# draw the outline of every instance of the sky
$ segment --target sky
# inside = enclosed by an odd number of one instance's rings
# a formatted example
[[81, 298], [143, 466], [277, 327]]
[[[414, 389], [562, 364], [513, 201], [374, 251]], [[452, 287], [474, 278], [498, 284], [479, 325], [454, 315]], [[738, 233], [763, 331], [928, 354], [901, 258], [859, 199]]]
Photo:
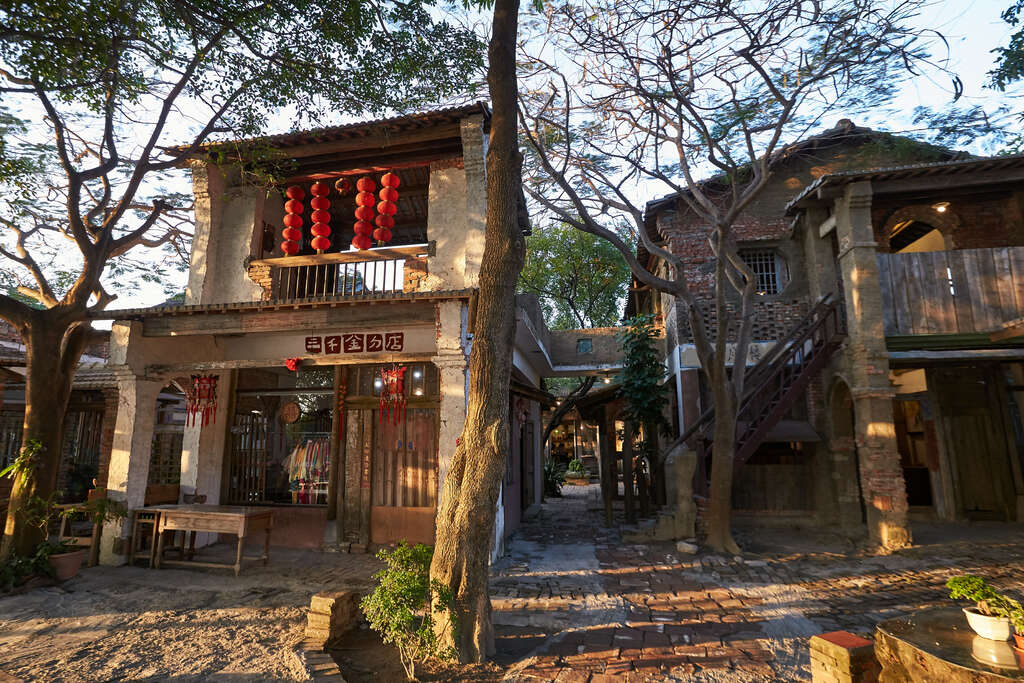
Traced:
[[[919, 26], [932, 28], [941, 32], [949, 44], [950, 60], [949, 65], [961, 78], [965, 86], [962, 104], [979, 104], [993, 111], [1004, 99], [1000, 94], [984, 88], [988, 72], [994, 65], [993, 47], [1005, 44], [1012, 30], [999, 17], [1012, 0], [935, 0], [918, 20]], [[903, 120], [855, 120], [855, 124], [897, 132], [912, 129], [909, 114], [918, 104], [940, 109], [948, 105], [952, 92], [947, 79], [936, 79], [926, 75], [908, 84], [893, 104], [909, 116]], [[143, 284], [125, 291], [117, 292], [118, 298], [109, 308], [126, 308], [159, 304], [166, 298], [160, 286]], [[271, 133], [288, 132], [291, 118], [283, 112], [271, 117]], [[172, 184], [176, 191], [190, 191], [190, 177], [183, 169]], [[634, 189], [639, 204], [653, 197], [650, 189], [640, 186]], [[184, 290], [187, 273], [174, 274], [176, 290]], [[836, 111], [833, 120], [823, 121], [825, 127], [832, 127], [843, 115]], [[356, 120], [348, 118], [330, 122], [339, 124]], [[977, 147], [971, 152], [982, 153], [984, 149]], [[945, 56], [944, 50], [935, 56]], [[654, 193], [664, 194], [663, 190]]]

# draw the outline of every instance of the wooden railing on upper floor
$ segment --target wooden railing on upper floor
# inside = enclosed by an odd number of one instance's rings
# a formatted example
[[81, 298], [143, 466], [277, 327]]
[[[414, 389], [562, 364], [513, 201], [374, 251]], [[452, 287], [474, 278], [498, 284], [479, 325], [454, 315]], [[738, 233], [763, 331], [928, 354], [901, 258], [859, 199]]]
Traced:
[[433, 252], [433, 244], [423, 244], [359, 251], [309, 255], [299, 255], [253, 261], [249, 267], [250, 276], [264, 288], [266, 300], [281, 301], [328, 297], [347, 297], [358, 298], [387, 293], [416, 291], [422, 278], [427, 275], [426, 260]]
[[877, 254], [886, 336], [985, 333], [998, 329], [1004, 322], [1024, 316], [1024, 246], [935, 252]]

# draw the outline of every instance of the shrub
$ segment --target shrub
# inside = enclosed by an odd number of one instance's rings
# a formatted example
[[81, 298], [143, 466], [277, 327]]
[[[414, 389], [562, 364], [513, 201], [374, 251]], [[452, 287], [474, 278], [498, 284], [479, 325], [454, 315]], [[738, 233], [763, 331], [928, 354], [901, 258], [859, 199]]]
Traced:
[[585, 475], [586, 471], [583, 462], [580, 458], [575, 458], [569, 462], [568, 467], [568, 471], [573, 474], [579, 476]]
[[565, 481], [565, 477], [564, 470], [553, 460], [550, 459], [545, 462], [543, 470], [543, 477], [544, 495], [547, 497], [561, 497], [561, 488]]
[[384, 642], [397, 647], [402, 665], [409, 680], [415, 680], [415, 665], [429, 658], [454, 659], [455, 651], [442, 647], [435, 633], [435, 613], [443, 613], [448, 622], [448, 628], [455, 629], [452, 611], [452, 597], [448, 587], [428, 577], [433, 551], [432, 547], [421, 544], [410, 547], [403, 540], [393, 551], [381, 550], [376, 556], [387, 563], [387, 567], [373, 576], [377, 583], [372, 593], [364, 598], [360, 604], [371, 628], [380, 634]]

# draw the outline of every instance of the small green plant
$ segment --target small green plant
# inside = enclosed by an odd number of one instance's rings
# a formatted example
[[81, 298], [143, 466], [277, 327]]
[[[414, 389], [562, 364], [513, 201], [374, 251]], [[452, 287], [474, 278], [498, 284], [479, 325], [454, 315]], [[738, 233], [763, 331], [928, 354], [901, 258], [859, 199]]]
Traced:
[[7, 477], [15, 479], [22, 475], [26, 476], [34, 469], [36, 461], [39, 455], [43, 450], [42, 443], [38, 440], [31, 438], [21, 450], [16, 458], [6, 467], [0, 471], [0, 477]]
[[568, 472], [574, 475], [578, 476], [582, 476], [586, 474], [586, 471], [583, 462], [580, 458], [574, 458], [569, 462], [568, 467]]
[[411, 547], [403, 540], [392, 552], [385, 549], [378, 552], [377, 557], [387, 563], [387, 567], [373, 576], [377, 583], [373, 591], [361, 601], [360, 605], [371, 628], [380, 634], [384, 642], [396, 646], [408, 680], [415, 680], [415, 665], [429, 658], [454, 659], [454, 650], [442, 647], [435, 633], [435, 613], [443, 614], [452, 630], [456, 628], [452, 610], [453, 602], [450, 590], [439, 582], [429, 580], [429, 569], [433, 553], [433, 547], [420, 544]]
[[557, 463], [553, 459], [549, 459], [544, 463], [543, 476], [544, 495], [547, 497], [561, 497], [561, 488], [565, 481], [565, 470]]
[[997, 591], [983, 578], [972, 575], [961, 575], [948, 580], [946, 585], [950, 590], [950, 597], [954, 599], [967, 599], [975, 602], [979, 612], [986, 616], [1002, 617], [1010, 619], [1016, 632], [1024, 634], [1024, 609], [1019, 601], [1012, 599]]

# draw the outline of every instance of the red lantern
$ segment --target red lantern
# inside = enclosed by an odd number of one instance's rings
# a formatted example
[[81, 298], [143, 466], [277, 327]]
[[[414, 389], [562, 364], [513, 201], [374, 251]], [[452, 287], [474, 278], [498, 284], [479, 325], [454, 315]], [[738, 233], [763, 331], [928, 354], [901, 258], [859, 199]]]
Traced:
[[282, 233], [284, 240], [294, 242], [299, 242], [302, 238], [302, 234], [300, 230], [292, 227], [288, 227], [283, 230]]
[[296, 371], [301, 361], [301, 358], [285, 358], [285, 364], [286, 368], [290, 371]]
[[299, 246], [298, 242], [294, 241], [287, 241], [287, 240], [281, 243], [281, 251], [287, 255], [293, 255], [299, 252]]
[[392, 236], [391, 231], [386, 228], [376, 228], [373, 233], [373, 238], [379, 242], [387, 243], [391, 240]]
[[376, 225], [381, 228], [393, 229], [395, 224], [394, 216], [386, 215], [378, 215], [374, 220]]
[[329, 223], [330, 219], [330, 213], [324, 210], [316, 210], [311, 215], [311, 220], [315, 223]]
[[303, 219], [301, 215], [289, 213], [284, 216], [283, 222], [286, 227], [300, 229], [303, 225]]
[[397, 211], [397, 207], [395, 203], [388, 201], [382, 201], [377, 204], [377, 212], [383, 215], [394, 216]]
[[357, 181], [356, 188], [361, 192], [367, 192], [372, 193], [376, 188], [376, 183], [368, 176], [364, 176]]
[[331, 233], [330, 226], [324, 223], [314, 223], [311, 228], [311, 232], [314, 236], [319, 237], [328, 237]]
[[293, 214], [302, 214], [304, 211], [304, 205], [300, 201], [296, 200], [290, 200], [285, 203], [285, 212]]
[[383, 384], [380, 401], [380, 422], [385, 425], [389, 417], [391, 419], [396, 426], [405, 417], [406, 398], [404, 388], [404, 375], [407, 370], [407, 366], [396, 366], [381, 372]]
[[370, 235], [373, 230], [372, 224], [366, 221], [358, 221], [354, 224], [353, 229], [356, 235]]
[[330, 248], [330, 240], [323, 236], [317, 236], [312, 239], [311, 244], [312, 248], [320, 252], [324, 251]]
[[383, 187], [378, 194], [379, 198], [385, 201], [396, 202], [399, 196], [397, 190], [393, 188], [389, 187]]
[[356, 196], [356, 202], [357, 206], [361, 206], [372, 207], [376, 202], [373, 194], [369, 192], [359, 192]]
[[325, 197], [321, 196], [317, 196], [310, 200], [310, 205], [312, 209], [317, 210], [327, 210], [330, 206], [330, 201]]
[[300, 201], [305, 198], [305, 192], [300, 186], [294, 185], [287, 188], [286, 193], [286, 197], [289, 199], [296, 200]]
[[359, 250], [369, 250], [372, 246], [372, 241], [368, 235], [357, 234], [352, 241], [352, 246]]
[[300, 229], [303, 224], [302, 214], [304, 210], [304, 206], [300, 200], [306, 196], [304, 190], [298, 186], [291, 186], [286, 189], [285, 195], [290, 198], [285, 202], [284, 207], [286, 214], [283, 219], [284, 229], [282, 233], [283, 241], [281, 245], [281, 251], [286, 255], [296, 254], [300, 248], [298, 242], [302, 236]]
[[336, 181], [335, 185], [335, 189], [342, 195], [346, 195], [351, 192], [353, 188], [351, 180], [347, 178], [341, 178]]
[[318, 181], [311, 186], [311, 194], [317, 197], [321, 197], [325, 196], [329, 194], [330, 188], [326, 183]]
[[374, 218], [374, 211], [373, 207], [367, 206], [361, 206], [355, 209], [355, 217], [359, 220], [368, 221], [372, 221]]
[[381, 177], [381, 185], [385, 187], [396, 188], [400, 187], [400, 178], [395, 174], [390, 172]]

